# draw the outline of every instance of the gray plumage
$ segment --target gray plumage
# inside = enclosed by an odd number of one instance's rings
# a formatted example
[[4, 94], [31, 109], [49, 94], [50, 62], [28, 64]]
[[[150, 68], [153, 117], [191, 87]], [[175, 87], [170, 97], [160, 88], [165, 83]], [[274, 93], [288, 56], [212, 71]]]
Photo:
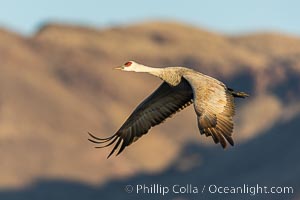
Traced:
[[117, 155], [121, 153], [124, 149], [149, 131], [150, 128], [162, 123], [165, 119], [169, 117], [193, 103], [197, 118], [198, 127], [201, 134], [212, 137], [215, 143], [220, 143], [224, 149], [228, 143], [233, 146], [234, 142], [232, 138], [234, 109], [234, 97], [244, 98], [248, 96], [245, 92], [236, 92], [231, 89], [226, 87], [223, 83], [211, 77], [191, 69], [180, 67], [154, 68], [145, 66], [132, 61], [128, 61], [122, 67], [116, 68], [125, 71], [146, 72], [158, 77], [164, 81], [158, 88], [137, 107], [117, 132], [109, 138], [99, 138], [89, 133], [92, 138], [88, 140], [94, 143], [103, 145], [95, 148], [101, 148], [109, 146], [116, 143], [108, 157], [112, 155], [119, 146]]

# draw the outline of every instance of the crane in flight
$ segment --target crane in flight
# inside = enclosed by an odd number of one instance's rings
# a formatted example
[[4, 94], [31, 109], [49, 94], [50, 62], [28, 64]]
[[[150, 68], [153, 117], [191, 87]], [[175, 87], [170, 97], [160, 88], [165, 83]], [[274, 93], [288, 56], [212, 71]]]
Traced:
[[238, 92], [225, 86], [225, 84], [216, 79], [191, 69], [183, 67], [177, 67], [155, 68], [146, 66], [132, 61], [128, 61], [122, 66], [115, 68], [123, 71], [142, 72], [148, 73], [160, 78], [163, 82], [153, 93], [137, 106], [137, 107], [117, 132], [111, 136], [106, 138], [99, 138], [90, 133], [89, 141], [98, 144], [97, 148], [101, 148], [109, 146], [116, 143], [107, 158], [109, 158], [116, 150], [120, 146], [117, 155], [121, 153], [124, 149], [149, 131], [149, 129], [161, 123], [167, 118], [173, 115], [193, 103], [197, 118], [197, 122], [200, 133], [211, 137], [216, 144], [220, 143], [223, 148], [226, 148], [227, 142], [233, 146], [234, 142], [232, 138], [233, 126], [233, 117], [235, 113], [234, 102], [234, 97], [243, 98], [250, 96], [244, 92]]

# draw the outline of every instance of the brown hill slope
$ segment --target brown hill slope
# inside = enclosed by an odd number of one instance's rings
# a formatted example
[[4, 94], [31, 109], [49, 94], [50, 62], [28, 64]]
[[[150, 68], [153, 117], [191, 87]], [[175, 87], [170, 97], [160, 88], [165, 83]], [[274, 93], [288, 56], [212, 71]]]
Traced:
[[[91, 183], [102, 183], [114, 177], [126, 177], [143, 171], [154, 172], [163, 170], [176, 158], [182, 147], [190, 141], [198, 141], [207, 145], [212, 144], [211, 140], [199, 135], [192, 106], [158, 128], [154, 128], [150, 133], [126, 150], [124, 154], [115, 159], [106, 160], [107, 150], [95, 150], [87, 140], [87, 130], [101, 136], [107, 136], [115, 132], [137, 104], [160, 84], [160, 80], [145, 74], [124, 73], [113, 71], [112, 68], [128, 60], [134, 60], [152, 66], [184, 65], [219, 78], [234, 88], [251, 92], [252, 96], [237, 107], [235, 138], [240, 140], [237, 144], [237, 148], [241, 142], [260, 133], [268, 131], [274, 124], [291, 120], [300, 113], [299, 96], [300, 51], [299, 47], [300, 39], [274, 34], [269, 34], [235, 37], [228, 37], [175, 23], [162, 23], [154, 22], [102, 30], [55, 24], [45, 26], [34, 36], [27, 38], [0, 29], [0, 156], [2, 160], [0, 167], [0, 188], [22, 186], [39, 177], [75, 180]], [[215, 146], [221, 152], [221, 147]]]

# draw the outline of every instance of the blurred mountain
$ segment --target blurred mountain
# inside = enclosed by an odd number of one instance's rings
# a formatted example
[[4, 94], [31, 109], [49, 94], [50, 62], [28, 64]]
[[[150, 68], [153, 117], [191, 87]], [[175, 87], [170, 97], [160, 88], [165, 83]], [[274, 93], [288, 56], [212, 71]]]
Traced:
[[[164, 171], [156, 173], [140, 173], [124, 179], [115, 180], [111, 180], [102, 185], [98, 186], [86, 184], [78, 181], [71, 181], [60, 179], [39, 179], [29, 186], [21, 189], [11, 189], [0, 192], [0, 198], [7, 200], [21, 200], [25, 199], [36, 200], [43, 199], [47, 200], [58, 199], [71, 199], [75, 200], [104, 198], [107, 199], [176, 199], [280, 199], [299, 199], [300, 195], [298, 189], [300, 185], [299, 179], [300, 175], [300, 163], [298, 157], [300, 150], [298, 147], [299, 134], [295, 134], [293, 130], [299, 130], [300, 126], [299, 122], [300, 116], [286, 123], [278, 125], [272, 128], [269, 133], [263, 134], [241, 145], [237, 148], [232, 148], [224, 153], [220, 153], [219, 149], [212, 147], [204, 147], [193, 142], [185, 144], [177, 157]], [[215, 187], [245, 187], [245, 190], [236, 190], [236, 193], [219, 194], [215, 191]], [[281, 187], [278, 194], [271, 194], [271, 187]], [[133, 190], [130, 194], [125, 191], [126, 185], [131, 185]], [[153, 188], [167, 188], [170, 190], [163, 195], [161, 190]], [[137, 192], [138, 187], [152, 188], [152, 194], [150, 189], [141, 189]], [[253, 190], [257, 187], [263, 188], [267, 186], [266, 194], [264, 189]], [[198, 188], [194, 194], [189, 188], [193, 188]], [[283, 187], [289, 188], [289, 193], [287, 188], [284, 193]], [[174, 185], [177, 185], [174, 191], [172, 189]], [[283, 138], [282, 128], [285, 130]], [[182, 187], [181, 192], [178, 187]], [[220, 192], [225, 192], [221, 188]]]
[[[192, 141], [195, 146], [190, 154], [197, 154], [200, 147], [199, 155], [206, 157], [213, 151], [213, 156], [229, 158], [236, 162], [251, 155], [259, 155], [261, 149], [279, 143], [288, 136], [294, 141], [289, 147], [293, 154], [299, 153], [299, 149], [293, 137], [297, 134], [300, 109], [300, 38], [277, 33], [261, 33], [238, 36], [227, 36], [176, 23], [164, 22], [150, 22], [141, 24], [108, 28], [103, 30], [59, 24], [49, 24], [44, 26], [33, 36], [25, 37], [4, 29], [0, 29], [0, 162], [0, 189], [25, 187], [37, 179], [62, 179], [68, 181], [77, 181], [81, 183], [102, 185], [116, 179], [126, 179], [143, 173], [158, 174], [168, 179], [168, 172], [174, 163], [187, 172], [193, 172], [195, 161], [200, 169], [204, 164], [207, 169], [233, 167], [225, 160], [206, 163], [186, 159], [181, 158], [190, 156], [180, 154]], [[118, 157], [107, 160], [108, 149], [96, 150], [87, 140], [87, 130], [103, 138], [115, 132], [139, 102], [152, 92], [160, 84], [160, 80], [146, 74], [124, 73], [111, 69], [129, 60], [133, 60], [151, 66], [186, 66], [218, 78], [234, 89], [245, 91], [251, 94], [251, 98], [237, 101], [237, 111], [234, 135], [236, 146], [228, 151], [224, 151], [218, 146], [213, 145], [212, 139], [199, 135], [192, 105], [159, 127], [153, 128], [150, 133], [128, 148]], [[274, 147], [267, 156], [253, 156], [253, 161], [271, 167], [269, 163], [277, 164], [280, 150]], [[278, 131], [275, 127], [280, 128], [281, 135], [277, 134], [273, 142], [262, 143], [255, 148], [251, 144], [263, 135], [270, 137]], [[243, 164], [241, 172], [261, 175], [266, 171]], [[205, 180], [223, 176], [228, 179], [228, 174], [219, 170], [217, 174], [210, 172]], [[281, 175], [278, 179], [278, 184], [289, 183]], [[280, 163], [289, 169], [293, 162]], [[289, 145], [288, 141], [281, 145]], [[295, 171], [290, 170], [289, 176]], [[300, 177], [298, 172], [295, 177]]]

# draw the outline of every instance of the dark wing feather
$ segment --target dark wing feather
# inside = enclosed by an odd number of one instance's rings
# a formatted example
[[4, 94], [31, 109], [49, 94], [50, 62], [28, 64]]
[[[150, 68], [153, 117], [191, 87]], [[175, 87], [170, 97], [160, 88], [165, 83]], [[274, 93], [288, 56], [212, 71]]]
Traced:
[[234, 142], [232, 138], [233, 126], [234, 104], [234, 97], [224, 84], [217, 80], [208, 76], [203, 75], [195, 73], [194, 74], [184, 75], [184, 77], [190, 84], [193, 89], [194, 95], [194, 107], [197, 115], [198, 123], [198, 127], [201, 134], [212, 137], [215, 143], [220, 143], [224, 149], [227, 145], [226, 141], [232, 145], [234, 145]]
[[166, 118], [170, 117], [178, 111], [186, 107], [192, 103], [193, 95], [192, 89], [189, 84], [185, 79], [181, 79], [183, 80], [176, 86], [171, 86], [165, 82], [162, 83], [158, 89], [157, 89], [137, 107], [125, 122], [122, 126], [113, 136], [103, 139], [96, 137], [89, 133], [91, 137], [90, 141], [95, 143], [105, 145], [97, 148], [100, 148], [108, 146], [116, 143], [110, 154], [107, 156], [110, 157], [120, 145], [120, 148], [117, 155], [123, 151], [125, 147], [129, 145], [148, 132], [150, 128], [155, 126], [163, 122]]

